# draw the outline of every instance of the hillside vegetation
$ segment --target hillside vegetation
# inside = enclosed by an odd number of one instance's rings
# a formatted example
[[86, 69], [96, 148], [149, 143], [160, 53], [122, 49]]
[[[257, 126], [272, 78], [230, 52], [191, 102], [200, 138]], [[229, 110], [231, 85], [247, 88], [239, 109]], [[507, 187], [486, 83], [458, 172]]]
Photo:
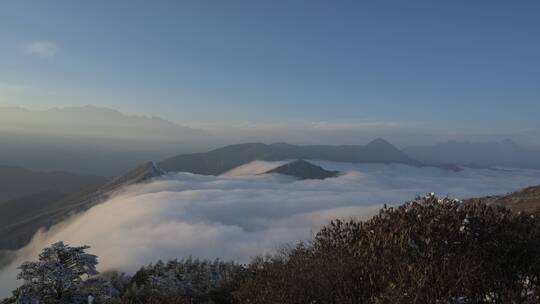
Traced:
[[536, 214], [540, 211], [540, 186], [532, 186], [519, 191], [503, 195], [483, 197], [466, 200], [466, 203], [481, 203], [486, 204], [503, 206], [508, 208], [515, 212], [523, 212], [523, 211]]

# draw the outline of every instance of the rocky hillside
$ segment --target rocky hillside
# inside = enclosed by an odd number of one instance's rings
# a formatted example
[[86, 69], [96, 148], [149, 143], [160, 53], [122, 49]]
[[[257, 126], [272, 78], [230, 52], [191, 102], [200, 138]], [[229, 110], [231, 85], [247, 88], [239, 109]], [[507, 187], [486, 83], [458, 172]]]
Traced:
[[337, 171], [329, 171], [322, 168], [304, 160], [297, 160], [268, 171], [265, 173], [275, 173], [282, 174], [295, 177], [301, 179], [323, 179], [335, 177], [340, 173]]

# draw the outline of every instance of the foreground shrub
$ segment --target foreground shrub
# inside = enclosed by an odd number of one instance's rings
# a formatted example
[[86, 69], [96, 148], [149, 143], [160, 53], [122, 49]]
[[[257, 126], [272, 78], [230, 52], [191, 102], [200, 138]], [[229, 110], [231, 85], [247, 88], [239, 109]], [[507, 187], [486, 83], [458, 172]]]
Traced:
[[432, 194], [396, 208], [384, 208], [373, 218], [365, 222], [354, 220], [346, 222], [334, 221], [318, 233], [312, 243], [299, 245], [286, 253], [266, 259], [257, 259], [248, 267], [248, 275], [235, 295], [238, 302], [245, 303], [540, 303], [539, 277], [540, 273], [540, 227], [538, 219], [526, 214], [515, 214], [505, 208], [480, 204], [465, 205], [456, 200], [438, 199]]
[[23, 285], [14, 291], [14, 296], [10, 299], [5, 300], [4, 303], [32, 304], [37, 303], [86, 303], [90, 300], [106, 301], [111, 295], [111, 290], [106, 281], [98, 277], [96, 269], [97, 261], [97, 256], [86, 253], [88, 246], [74, 247], [68, 246], [60, 241], [43, 250], [39, 255], [38, 261], [24, 263], [19, 267], [20, 272], [17, 278], [23, 280]]

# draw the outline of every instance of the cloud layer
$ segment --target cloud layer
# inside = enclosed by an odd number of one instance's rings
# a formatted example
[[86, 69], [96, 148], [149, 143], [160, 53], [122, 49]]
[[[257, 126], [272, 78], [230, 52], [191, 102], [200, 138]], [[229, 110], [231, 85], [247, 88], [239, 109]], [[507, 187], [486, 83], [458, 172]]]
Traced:
[[58, 46], [55, 44], [49, 41], [34, 41], [26, 46], [24, 51], [28, 54], [33, 55], [40, 57], [53, 57], [57, 54], [58, 50]]
[[[4, 295], [15, 286], [16, 266], [26, 259], [35, 259], [41, 249], [61, 239], [72, 245], [92, 245], [90, 252], [100, 256], [99, 270], [116, 269], [133, 271], [142, 265], [161, 259], [190, 256], [231, 259], [246, 263], [254, 255], [269, 253], [283, 245], [309, 239], [323, 225], [332, 219], [355, 217], [366, 218], [374, 214], [383, 203], [400, 203], [431, 191], [460, 198], [513, 191], [532, 184], [540, 184], [540, 171], [528, 170], [476, 170], [468, 169], [457, 173], [434, 168], [414, 168], [402, 165], [358, 165], [318, 161], [314, 163], [330, 170], [339, 170], [344, 173], [336, 179], [298, 181], [282, 175], [221, 176], [202, 176], [184, 173], [167, 175], [150, 183], [132, 186], [122, 193], [76, 217], [55, 227], [48, 232], [37, 234], [31, 244], [18, 252], [19, 259], [0, 273], [0, 297]], [[277, 164], [256, 162], [236, 170], [236, 174], [253, 174]]]

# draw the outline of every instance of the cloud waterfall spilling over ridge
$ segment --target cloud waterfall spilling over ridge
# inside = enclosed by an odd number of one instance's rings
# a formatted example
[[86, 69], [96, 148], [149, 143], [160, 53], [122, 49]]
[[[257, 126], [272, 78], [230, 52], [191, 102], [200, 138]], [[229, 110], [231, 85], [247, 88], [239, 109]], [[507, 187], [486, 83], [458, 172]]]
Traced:
[[[530, 170], [489, 170], [469, 169], [459, 172], [451, 172], [436, 168], [415, 168], [403, 165], [361, 165], [317, 161], [313, 162], [329, 170], [340, 170], [343, 174], [336, 178], [298, 181], [290, 177], [278, 175], [220, 176], [204, 176], [185, 173], [170, 174], [145, 184], [134, 185], [103, 203], [92, 208], [88, 211], [35, 236], [31, 244], [17, 252], [18, 260], [0, 272], [0, 298], [16, 286], [16, 267], [24, 260], [36, 258], [41, 249], [61, 239], [71, 245], [91, 245], [90, 252], [100, 256], [99, 270], [116, 269], [132, 272], [141, 266], [160, 259], [189, 257], [233, 259], [240, 262], [247, 262], [253, 256], [272, 252], [280, 246], [308, 239], [331, 219], [355, 217], [366, 218], [376, 213], [383, 203], [399, 203], [430, 192], [461, 198], [509, 192], [529, 185], [540, 184], [540, 171]], [[235, 172], [258, 173], [263, 168], [275, 166], [267, 163], [256, 162]]]

